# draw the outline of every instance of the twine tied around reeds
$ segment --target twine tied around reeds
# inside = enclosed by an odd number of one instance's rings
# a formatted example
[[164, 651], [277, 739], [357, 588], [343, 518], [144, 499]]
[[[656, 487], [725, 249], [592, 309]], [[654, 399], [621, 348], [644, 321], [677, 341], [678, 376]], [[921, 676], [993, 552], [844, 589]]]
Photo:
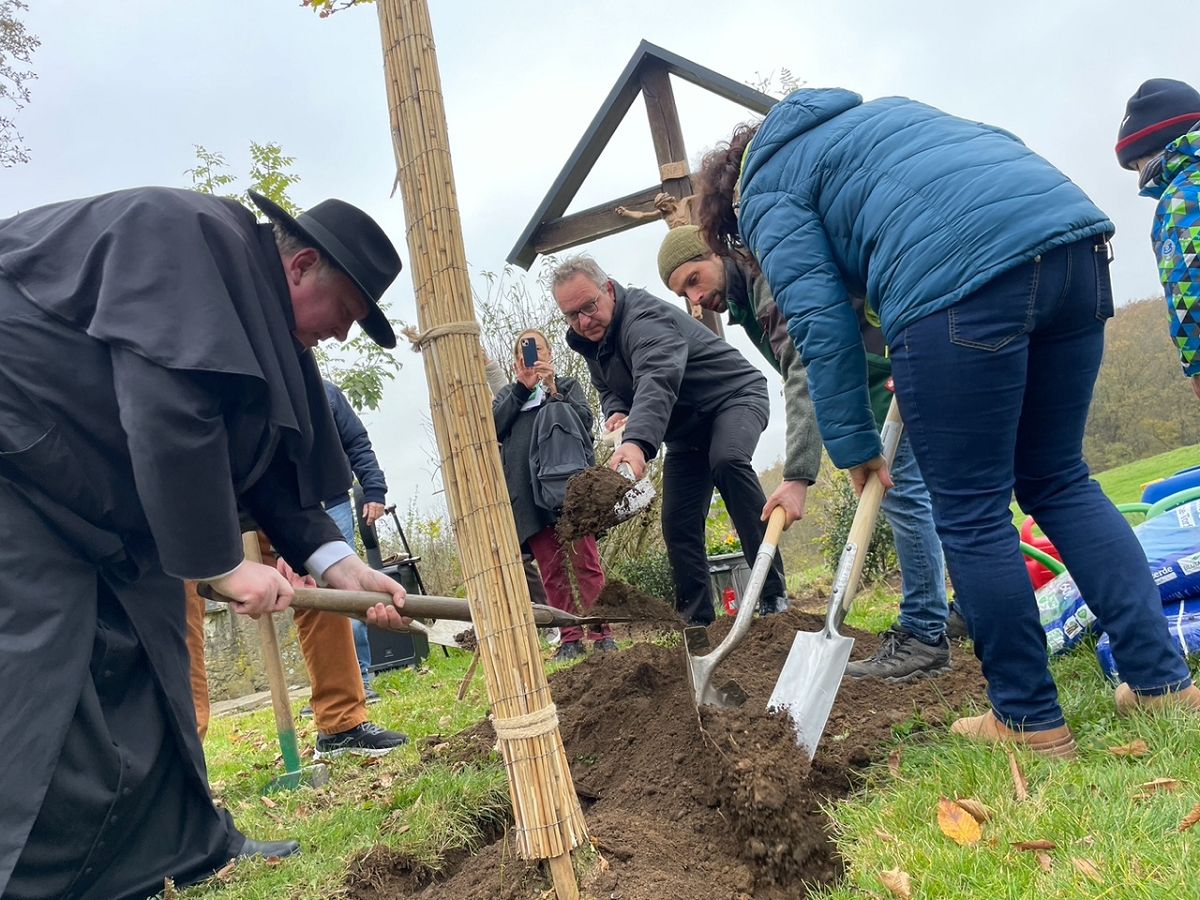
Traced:
[[412, 351], [419, 353], [434, 339], [451, 334], [480, 335], [480, 327], [477, 321], [456, 321], [433, 327], [421, 333], [415, 326], [407, 326], [402, 329], [402, 333], [410, 342]]
[[559, 723], [554, 702], [531, 713], [500, 719], [493, 715], [489, 716], [497, 737], [502, 740], [509, 740], [536, 737], [554, 731]]

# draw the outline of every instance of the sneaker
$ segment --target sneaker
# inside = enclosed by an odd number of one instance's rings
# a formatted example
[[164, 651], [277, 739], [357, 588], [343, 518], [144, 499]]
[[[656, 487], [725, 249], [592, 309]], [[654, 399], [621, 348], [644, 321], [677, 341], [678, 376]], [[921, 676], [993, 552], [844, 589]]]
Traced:
[[761, 616], [772, 615], [782, 613], [787, 611], [789, 607], [789, 598], [786, 595], [773, 598], [760, 597], [757, 607], [757, 613]]
[[952, 603], [949, 606], [949, 612], [946, 624], [946, 635], [949, 639], [956, 640], [966, 640], [970, 638], [969, 633], [965, 619], [961, 614], [956, 604]]
[[936, 646], [925, 644], [909, 632], [894, 626], [883, 633], [880, 646], [873, 658], [850, 663], [846, 671], [852, 678], [876, 677], [892, 683], [903, 682], [940, 675], [950, 670], [950, 653], [949, 642], [944, 635]]
[[961, 718], [952, 723], [949, 732], [974, 741], [996, 744], [1011, 744], [1023, 747], [1047, 758], [1062, 760], [1074, 760], [1077, 755], [1076, 743], [1068, 726], [1064, 725], [1053, 729], [1029, 732], [1019, 729], [1011, 729], [1001, 723], [991, 711], [978, 716]]
[[592, 647], [593, 651], [608, 652], [616, 652], [620, 649], [613, 638], [609, 636], [593, 642]]
[[310, 718], [314, 715], [312, 706], [309, 704], [302, 707], [299, 711], [299, 716], [306, 718]]
[[364, 685], [365, 703], [368, 705], [374, 704], [380, 702], [382, 698], [379, 694], [369, 687]]
[[1176, 708], [1192, 712], [1200, 712], [1200, 689], [1194, 684], [1185, 689], [1154, 696], [1145, 696], [1136, 694], [1127, 683], [1121, 683], [1115, 691], [1115, 704], [1118, 715], [1127, 716], [1138, 710], [1145, 710], [1149, 711]]
[[407, 736], [401, 733], [387, 730], [368, 721], [350, 730], [334, 734], [318, 733], [314, 760], [336, 757], [346, 753], [375, 757], [383, 756], [408, 742]]
[[570, 641], [561, 643], [552, 658], [553, 662], [560, 662], [572, 660], [585, 656], [585, 652], [581, 641]]

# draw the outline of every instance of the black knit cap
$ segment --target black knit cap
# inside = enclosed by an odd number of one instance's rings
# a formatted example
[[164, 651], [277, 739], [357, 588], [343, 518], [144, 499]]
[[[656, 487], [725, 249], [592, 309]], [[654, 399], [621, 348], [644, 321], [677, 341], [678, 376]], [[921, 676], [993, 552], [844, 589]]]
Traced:
[[1133, 169], [1137, 160], [1160, 152], [1172, 141], [1191, 130], [1200, 120], [1200, 91], [1183, 82], [1171, 79], [1158, 78], [1145, 81], [1127, 103], [1125, 116], [1119, 130], [1116, 154], [1120, 165], [1127, 169]]

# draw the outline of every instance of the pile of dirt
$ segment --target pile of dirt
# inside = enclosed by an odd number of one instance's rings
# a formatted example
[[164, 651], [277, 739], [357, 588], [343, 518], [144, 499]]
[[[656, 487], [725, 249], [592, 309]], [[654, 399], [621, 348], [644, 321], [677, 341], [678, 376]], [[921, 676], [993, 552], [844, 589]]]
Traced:
[[[857, 773], [886, 752], [894, 725], [916, 716], [930, 724], [943, 723], [969, 699], [983, 697], [984, 683], [975, 658], [957, 651], [949, 675], [902, 686], [875, 681], [844, 681], [814, 763], [797, 748], [789, 719], [766, 713], [765, 705], [797, 630], [816, 631], [824, 624], [819, 616], [794, 611], [756, 621], [741, 646], [721, 665], [719, 677], [736, 679], [751, 699], [740, 710], [706, 710], [701, 718], [692, 702], [682, 649], [642, 643], [619, 653], [593, 654], [580, 665], [555, 673], [551, 681], [565, 747], [594, 842], [604, 861], [591, 869], [581, 885], [585, 898], [798, 898], [810, 887], [836, 881], [842, 870], [821, 805], [845, 796], [858, 784]], [[380, 864], [372, 867], [370, 884], [350, 878], [349, 897], [362, 899], [384, 896], [377, 888], [393, 890], [391, 895], [431, 898], [491, 897], [519, 900], [538, 897], [548, 883], [536, 864], [518, 861], [511, 841], [500, 838], [465, 860], [454, 860], [439, 876], [414, 877], [411, 867], [399, 869], [389, 883]], [[452, 754], [468, 760], [490, 752], [495, 735], [483, 724], [458, 737]], [[856, 637], [855, 658], [871, 654], [879, 644], [876, 636], [850, 632]], [[731, 624], [724, 618], [710, 630], [714, 645]], [[377, 863], [388, 859], [388, 851], [379, 849]]]
[[563, 508], [556, 526], [556, 532], [560, 541], [568, 543], [588, 535], [594, 535], [617, 524], [615, 508], [635, 484], [606, 466], [594, 466], [572, 477], [567, 484]]
[[459, 633], [454, 636], [455, 643], [461, 648], [468, 651], [473, 652], [478, 649], [478, 641], [476, 633], [472, 626]]
[[661, 600], [650, 596], [623, 582], [609, 579], [597, 599], [595, 607], [589, 614], [599, 616], [610, 615], [614, 617], [628, 618], [635, 622], [659, 623], [681, 626], [682, 622], [673, 608]]

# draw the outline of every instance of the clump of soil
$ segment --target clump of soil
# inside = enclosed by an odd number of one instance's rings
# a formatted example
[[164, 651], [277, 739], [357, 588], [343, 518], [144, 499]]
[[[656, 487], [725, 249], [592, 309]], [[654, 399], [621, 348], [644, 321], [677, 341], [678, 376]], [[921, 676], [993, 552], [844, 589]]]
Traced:
[[454, 640], [457, 645], [463, 649], [469, 651], [475, 651], [478, 647], [478, 641], [476, 633], [472, 626], [459, 633], [454, 636]]
[[585, 470], [568, 480], [563, 508], [556, 526], [556, 532], [560, 540], [568, 543], [588, 535], [594, 535], [617, 524], [614, 509], [635, 484], [606, 466], [595, 466]]
[[[766, 713], [766, 703], [797, 630], [816, 631], [824, 624], [821, 616], [795, 611], [756, 620], [740, 647], [723, 662], [717, 676], [736, 679], [750, 699], [740, 710], [695, 710], [681, 648], [641, 643], [619, 653], [593, 653], [581, 664], [555, 673], [550, 682], [566, 752], [595, 846], [606, 861], [585, 874], [581, 887], [585, 897], [654, 898], [801, 898], [811, 886], [835, 882], [844, 867], [829, 838], [829, 823], [820, 806], [852, 792], [864, 767], [887, 753], [893, 726], [914, 716], [931, 725], [943, 722], [970, 699], [983, 696], [984, 682], [973, 656], [956, 651], [951, 672], [940, 678], [902, 685], [866, 680], [844, 681], [813, 764], [796, 745], [789, 719]], [[518, 862], [511, 841], [501, 838], [465, 860], [452, 859], [439, 875], [410, 895], [430, 900], [468, 897], [537, 898], [549, 882], [532, 863]], [[486, 722], [456, 738], [448, 752], [457, 758], [478, 759], [491, 752], [495, 736]], [[871, 655], [878, 646], [878, 637], [846, 630], [856, 638], [855, 658]], [[717, 644], [732, 622], [726, 617], [710, 628], [712, 644]], [[376, 898], [352, 877], [348, 885], [350, 898]], [[414, 884], [397, 873], [395, 897], [413, 891]]]
[[644, 622], [668, 623], [678, 625], [682, 624], [675, 610], [660, 599], [654, 598], [638, 590], [627, 583], [616, 580], [608, 580], [596, 601], [595, 607], [590, 614], [598, 616], [609, 615]]

